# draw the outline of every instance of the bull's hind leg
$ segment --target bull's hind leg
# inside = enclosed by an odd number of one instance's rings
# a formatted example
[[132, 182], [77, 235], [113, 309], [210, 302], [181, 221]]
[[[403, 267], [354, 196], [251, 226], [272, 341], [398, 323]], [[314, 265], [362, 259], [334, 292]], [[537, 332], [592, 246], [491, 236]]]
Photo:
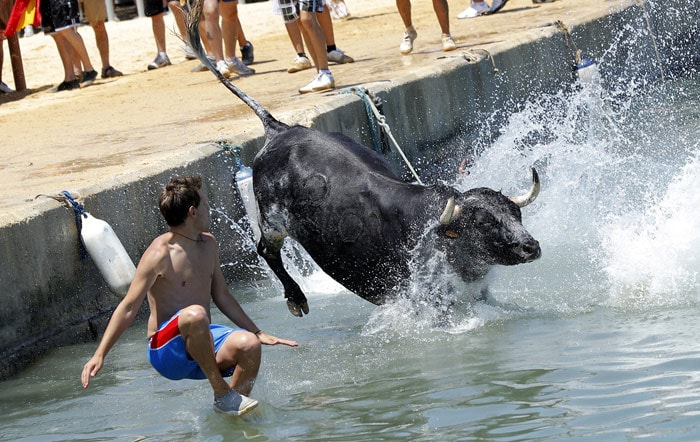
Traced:
[[280, 253], [283, 240], [279, 241], [279, 245], [273, 244], [269, 241], [263, 235], [257, 245], [257, 251], [264, 259], [283, 285], [289, 311], [295, 316], [300, 317], [309, 313], [309, 309], [307, 299], [299, 286], [288, 273], [284, 267]]

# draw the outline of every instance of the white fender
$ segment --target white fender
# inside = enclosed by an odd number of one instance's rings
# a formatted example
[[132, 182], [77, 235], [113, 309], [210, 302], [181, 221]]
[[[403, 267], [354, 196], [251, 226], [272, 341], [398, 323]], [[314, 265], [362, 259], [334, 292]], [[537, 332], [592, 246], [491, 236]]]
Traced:
[[255, 244], [260, 240], [261, 234], [258, 223], [259, 217], [259, 209], [254, 195], [252, 169], [249, 167], [242, 166], [235, 174], [236, 183], [244, 205], [254, 236]]
[[85, 216], [81, 216], [82, 224], [81, 236], [86, 249], [111, 291], [117, 296], [124, 297], [134, 277], [136, 269], [134, 264], [112, 228], [108, 223], [92, 216], [86, 212]]

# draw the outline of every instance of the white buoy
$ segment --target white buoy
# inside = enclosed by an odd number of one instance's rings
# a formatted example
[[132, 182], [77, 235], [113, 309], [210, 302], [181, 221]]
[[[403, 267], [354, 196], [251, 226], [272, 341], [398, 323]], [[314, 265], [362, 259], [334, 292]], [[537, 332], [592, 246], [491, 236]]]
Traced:
[[237, 186], [242, 199], [254, 236], [256, 245], [260, 239], [261, 235], [260, 229], [258, 224], [259, 216], [259, 209], [254, 195], [253, 182], [253, 170], [249, 167], [241, 166], [235, 176]]
[[85, 212], [81, 217], [82, 227], [80, 234], [86, 249], [111, 291], [117, 296], [124, 297], [134, 277], [136, 268], [128, 254], [111, 227], [108, 223]]
[[578, 52], [576, 62], [575, 69], [580, 83], [585, 84], [591, 84], [600, 85], [600, 76], [597, 64], [592, 60], [581, 56], [580, 51]]

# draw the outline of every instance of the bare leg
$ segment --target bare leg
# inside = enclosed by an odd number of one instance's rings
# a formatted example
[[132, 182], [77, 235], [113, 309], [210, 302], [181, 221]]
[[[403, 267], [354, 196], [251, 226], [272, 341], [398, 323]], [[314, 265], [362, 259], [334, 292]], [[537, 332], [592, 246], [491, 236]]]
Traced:
[[326, 45], [330, 46], [335, 45], [334, 32], [331, 15], [330, 16], [329, 8], [324, 8], [323, 13], [317, 13], [317, 18], [320, 26], [324, 35], [326, 41]]
[[235, 331], [226, 339], [216, 355], [217, 362], [220, 369], [225, 370], [235, 365], [235, 369], [231, 379], [231, 383], [230, 387], [239, 393], [248, 396], [253, 388], [260, 367], [261, 357], [261, 344], [257, 337], [252, 333], [245, 331]]
[[74, 57], [82, 63], [83, 70], [87, 72], [95, 70], [91, 63], [85, 46], [82, 38], [75, 28], [69, 28], [56, 32], [62, 35], [65, 40], [70, 46], [72, 48]]
[[158, 53], [166, 53], [166, 40], [165, 29], [166, 31], [163, 15], [164, 14], [160, 13], [151, 17], [152, 21], [152, 29]]
[[187, 28], [185, 18], [185, 14], [181, 6], [179, 1], [169, 1], [168, 4], [170, 11], [172, 11], [176, 24], [179, 33], [182, 38], [187, 38]]
[[449, 9], [447, 0], [433, 0], [433, 7], [443, 34], [450, 34], [449, 15]]
[[90, 24], [91, 25], [95, 34], [96, 45], [98, 49], [101, 58], [102, 68], [105, 69], [110, 66], [109, 57], [109, 41], [104, 22], [95, 22]]
[[323, 33], [316, 17], [316, 13], [307, 11], [300, 11], [300, 23], [307, 47], [309, 50], [316, 66], [317, 70], [328, 70], [328, 63], [325, 39]]
[[301, 30], [297, 19], [295, 22], [285, 23], [286, 29], [295, 51], [295, 53], [299, 54], [304, 52], [304, 46], [302, 38]]
[[205, 20], [205, 39], [208, 40], [211, 49], [211, 53], [217, 62], [223, 60], [223, 43], [221, 29], [219, 25], [220, 10], [218, 0], [204, 0], [203, 13]]
[[230, 58], [235, 57], [236, 46], [238, 37], [239, 26], [237, 2], [221, 2], [220, 7], [222, 23], [221, 27], [224, 43], [226, 58]]
[[410, 0], [396, 0], [397, 9], [402, 19], [405, 28], [412, 28], [411, 4]]
[[215, 397], [220, 397], [224, 396], [230, 392], [230, 388], [224, 379], [221, 374], [220, 368], [215, 358], [212, 336], [209, 328], [210, 322], [206, 310], [200, 306], [195, 305], [186, 308], [181, 311], [178, 322], [180, 332], [185, 342], [187, 351], [192, 358], [197, 362], [211, 384]]
[[72, 52], [69, 44], [61, 33], [54, 33], [50, 35], [54, 38], [64, 70], [64, 81], [67, 82], [72, 81], [76, 79], [73, 67]]
[[238, 15], [236, 16], [237, 28], [237, 38], [239, 46], [243, 46], [247, 43], [247, 39], [245, 35], [241, 24]]

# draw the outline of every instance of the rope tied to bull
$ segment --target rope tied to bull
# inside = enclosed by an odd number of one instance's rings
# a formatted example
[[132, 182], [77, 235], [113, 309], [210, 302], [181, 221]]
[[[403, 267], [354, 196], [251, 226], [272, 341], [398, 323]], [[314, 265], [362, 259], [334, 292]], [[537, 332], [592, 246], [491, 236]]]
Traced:
[[352, 93], [359, 96], [364, 101], [368, 117], [372, 139], [374, 146], [374, 150], [381, 154], [381, 135], [375, 127], [379, 126], [390, 140], [400, 155], [418, 184], [424, 185], [415, 170], [392, 134], [389, 126], [384, 115], [381, 114], [375, 102], [380, 100], [377, 98], [373, 98], [366, 89], [358, 87], [350, 87], [342, 90], [338, 93], [343, 94]]

